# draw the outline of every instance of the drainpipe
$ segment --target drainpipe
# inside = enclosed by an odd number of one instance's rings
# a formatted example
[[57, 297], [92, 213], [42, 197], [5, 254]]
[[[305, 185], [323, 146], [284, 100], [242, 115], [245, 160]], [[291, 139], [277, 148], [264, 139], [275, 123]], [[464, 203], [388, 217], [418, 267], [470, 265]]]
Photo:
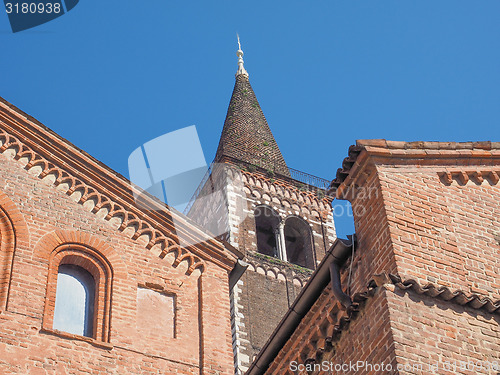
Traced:
[[233, 269], [230, 273], [229, 278], [229, 290], [232, 290], [238, 281], [246, 270], [248, 268], [249, 264], [245, 262], [241, 259], [238, 259]]
[[347, 309], [352, 305], [352, 299], [348, 295], [344, 293], [341, 286], [340, 275], [340, 265], [336, 262], [332, 262], [329, 267], [330, 273], [332, 290], [333, 294], [336, 298], [341, 304], [341, 305]]
[[[353, 255], [348, 252], [344, 252], [342, 257], [336, 259], [329, 265], [330, 277], [331, 281], [332, 291], [335, 297], [341, 304], [344, 308], [348, 309], [352, 304], [352, 299], [347, 294], [343, 292], [340, 277], [340, 271], [341, 267], [345, 262], [350, 255]], [[355, 234], [348, 237], [352, 245], [350, 246], [355, 246], [356, 240]]]

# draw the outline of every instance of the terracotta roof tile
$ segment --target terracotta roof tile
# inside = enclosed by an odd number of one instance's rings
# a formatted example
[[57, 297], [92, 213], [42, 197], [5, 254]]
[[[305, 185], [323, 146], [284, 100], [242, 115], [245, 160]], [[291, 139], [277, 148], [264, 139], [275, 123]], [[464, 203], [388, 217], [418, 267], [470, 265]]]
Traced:
[[389, 274], [389, 277], [394, 285], [400, 289], [405, 290], [413, 290], [418, 294], [425, 295], [454, 303], [459, 305], [466, 306], [479, 310], [483, 310], [489, 313], [500, 315], [500, 300], [492, 301], [490, 298], [481, 296], [477, 294], [467, 294], [460, 290], [451, 291], [449, 288], [442, 286], [437, 286], [430, 283], [423, 286], [419, 284], [416, 280], [411, 279], [403, 280], [399, 275]]
[[[410, 290], [418, 294], [440, 299], [448, 302], [493, 314], [500, 315], [500, 300], [494, 302], [490, 299], [476, 294], [472, 294], [468, 295], [460, 290], [452, 291], [446, 287], [438, 286], [433, 284], [421, 285], [416, 281], [412, 279], [403, 280], [399, 275], [391, 274], [380, 274], [373, 276], [365, 292], [355, 293], [352, 298], [354, 303], [348, 308], [344, 314], [339, 316], [333, 324], [333, 329], [324, 332], [323, 337], [318, 337], [313, 346], [308, 346], [302, 349], [301, 357], [306, 358], [313, 362], [325, 352], [335, 350], [334, 343], [340, 339], [342, 331], [346, 331], [349, 327], [351, 322], [356, 318], [358, 314], [364, 307], [366, 301], [374, 296], [376, 288], [387, 284], [391, 284], [402, 290]], [[330, 293], [323, 293], [320, 298], [331, 297]], [[309, 337], [307, 332], [300, 332], [304, 339]]]

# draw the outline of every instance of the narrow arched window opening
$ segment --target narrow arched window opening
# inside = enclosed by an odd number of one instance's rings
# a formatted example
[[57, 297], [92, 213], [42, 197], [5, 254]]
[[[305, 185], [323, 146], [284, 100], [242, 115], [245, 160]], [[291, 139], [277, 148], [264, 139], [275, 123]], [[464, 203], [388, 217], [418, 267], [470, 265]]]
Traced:
[[287, 259], [291, 263], [297, 264], [297, 265], [311, 269], [315, 268], [313, 252], [312, 234], [309, 225], [305, 221], [298, 217], [293, 216], [286, 219], [284, 229]]
[[259, 206], [254, 210], [255, 218], [257, 241], [257, 251], [262, 254], [278, 258], [280, 257], [279, 244], [279, 229], [280, 217], [274, 210], [266, 206]]
[[53, 328], [65, 332], [93, 338], [94, 324], [95, 282], [93, 276], [87, 271], [81, 267], [69, 264], [64, 264], [59, 266], [58, 271], [56, 295], [53, 323]]

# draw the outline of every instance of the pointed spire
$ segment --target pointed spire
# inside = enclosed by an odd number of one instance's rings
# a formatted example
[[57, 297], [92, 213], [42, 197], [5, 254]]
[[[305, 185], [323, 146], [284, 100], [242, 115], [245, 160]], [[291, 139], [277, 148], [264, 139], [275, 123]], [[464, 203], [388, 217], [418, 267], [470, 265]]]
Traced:
[[243, 54], [244, 56], [243, 50], [242, 52], [241, 45], [239, 36], [237, 33], [238, 46], [239, 48], [237, 52], [238, 60], [238, 69], [236, 75], [236, 76], [240, 75], [244, 75], [248, 77], [248, 74], [244, 67]]
[[248, 74], [243, 66], [242, 52], [238, 37], [239, 49], [237, 54], [239, 58], [235, 84], [223, 128], [215, 160], [218, 162], [231, 161], [237, 164], [241, 162], [251, 164], [285, 176], [291, 176], [288, 168], [275, 140], [249, 81]]

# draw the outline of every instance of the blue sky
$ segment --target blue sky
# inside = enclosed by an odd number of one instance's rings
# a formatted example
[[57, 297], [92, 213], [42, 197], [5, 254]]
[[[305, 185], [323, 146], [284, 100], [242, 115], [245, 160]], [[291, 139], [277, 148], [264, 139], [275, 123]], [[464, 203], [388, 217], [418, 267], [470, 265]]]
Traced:
[[[240, 34], [250, 80], [277, 141], [289, 166], [328, 179], [333, 178], [349, 147], [356, 139], [383, 138], [394, 140], [433, 140], [448, 141], [499, 140], [500, 98], [500, 0], [423, 2], [402, 0], [319, 1], [312, 3], [301, 1], [241, 1], [105, 0], [83, 0], [67, 14], [39, 27], [15, 34], [11, 33], [6, 14], [0, 15], [1, 60], [0, 95], [109, 166], [127, 176], [127, 160], [130, 153], [142, 144], [165, 133], [196, 124], [207, 161], [214, 156], [233, 86], [236, 69], [236, 32]], [[342, 236], [353, 230], [343, 225], [339, 231]]]

